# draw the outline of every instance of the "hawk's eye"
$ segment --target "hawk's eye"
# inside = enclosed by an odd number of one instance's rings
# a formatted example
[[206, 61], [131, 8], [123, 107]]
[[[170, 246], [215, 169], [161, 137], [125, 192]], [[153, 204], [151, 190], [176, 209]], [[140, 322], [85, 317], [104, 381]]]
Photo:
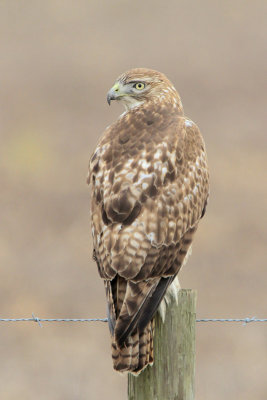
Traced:
[[139, 90], [141, 90], [145, 88], [145, 84], [141, 82], [137, 82], [139, 83], [136, 83], [132, 86], [135, 88]]

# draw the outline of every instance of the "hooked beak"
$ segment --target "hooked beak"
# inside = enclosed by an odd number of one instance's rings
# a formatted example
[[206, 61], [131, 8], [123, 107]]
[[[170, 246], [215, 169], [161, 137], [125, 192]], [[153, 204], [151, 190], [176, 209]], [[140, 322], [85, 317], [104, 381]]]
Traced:
[[115, 100], [119, 97], [121, 96], [119, 83], [117, 83], [119, 82], [115, 83], [113, 87], [111, 88], [107, 94], [107, 101], [110, 106], [111, 100]]

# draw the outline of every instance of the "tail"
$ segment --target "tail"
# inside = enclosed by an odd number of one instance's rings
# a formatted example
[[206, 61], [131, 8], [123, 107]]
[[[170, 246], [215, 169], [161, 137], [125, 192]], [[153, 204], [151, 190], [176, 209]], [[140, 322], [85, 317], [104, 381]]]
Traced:
[[154, 318], [148, 324], [142, 331], [138, 331], [138, 329], [129, 336], [128, 335], [127, 339], [124, 344], [120, 348], [113, 338], [112, 341], [112, 353], [113, 365], [114, 369], [120, 372], [129, 372], [137, 376], [148, 364], [153, 365], [153, 345], [154, 323]]
[[162, 278], [157, 278], [145, 281], [141, 281], [137, 282], [129, 281], [117, 275], [112, 281], [105, 281], [107, 299], [109, 327], [112, 339], [112, 354], [114, 369], [120, 372], [129, 372], [134, 374], [138, 374], [149, 364], [153, 364], [153, 351], [154, 315], [169, 285], [172, 281], [174, 277]]

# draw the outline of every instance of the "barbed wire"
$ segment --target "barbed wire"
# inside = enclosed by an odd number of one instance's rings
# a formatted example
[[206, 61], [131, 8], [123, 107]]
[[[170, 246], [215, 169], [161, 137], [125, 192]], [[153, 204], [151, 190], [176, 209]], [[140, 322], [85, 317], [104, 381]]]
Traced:
[[[33, 313], [31, 318], [0, 318], [0, 322], [36, 322], [42, 328], [42, 322], [97, 322], [108, 322], [108, 318], [42, 318], [36, 317]], [[208, 318], [196, 319], [196, 322], [223, 322], [242, 322], [244, 326], [249, 323], [256, 322], [267, 322], [267, 318], [263, 319], [258, 318], [254, 317], [248, 317], [244, 318]]]
[[245, 318], [226, 318], [222, 319], [216, 318], [196, 319], [196, 322], [242, 322], [244, 326], [245, 325], [249, 323], [256, 322], [267, 322], [267, 318], [265, 319], [261, 319], [254, 317], [247, 317]]

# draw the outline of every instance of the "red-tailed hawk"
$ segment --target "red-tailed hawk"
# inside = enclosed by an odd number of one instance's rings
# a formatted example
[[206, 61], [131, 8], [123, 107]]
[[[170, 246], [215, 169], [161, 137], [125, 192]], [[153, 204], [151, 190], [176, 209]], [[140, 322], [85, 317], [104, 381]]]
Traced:
[[177, 291], [177, 275], [189, 253], [193, 237], [199, 222], [205, 212], [209, 191], [208, 169], [204, 142], [197, 125], [185, 116], [180, 98], [171, 82], [161, 73], [153, 70], [138, 68], [122, 74], [108, 93], [107, 101], [118, 100], [126, 107], [126, 111], [110, 126], [106, 129], [90, 161], [88, 182], [92, 187], [91, 206], [92, 230], [95, 260], [106, 290], [108, 320], [112, 341], [112, 357], [115, 370], [137, 374], [147, 365], [153, 363], [153, 317], [168, 290], [173, 287]]

